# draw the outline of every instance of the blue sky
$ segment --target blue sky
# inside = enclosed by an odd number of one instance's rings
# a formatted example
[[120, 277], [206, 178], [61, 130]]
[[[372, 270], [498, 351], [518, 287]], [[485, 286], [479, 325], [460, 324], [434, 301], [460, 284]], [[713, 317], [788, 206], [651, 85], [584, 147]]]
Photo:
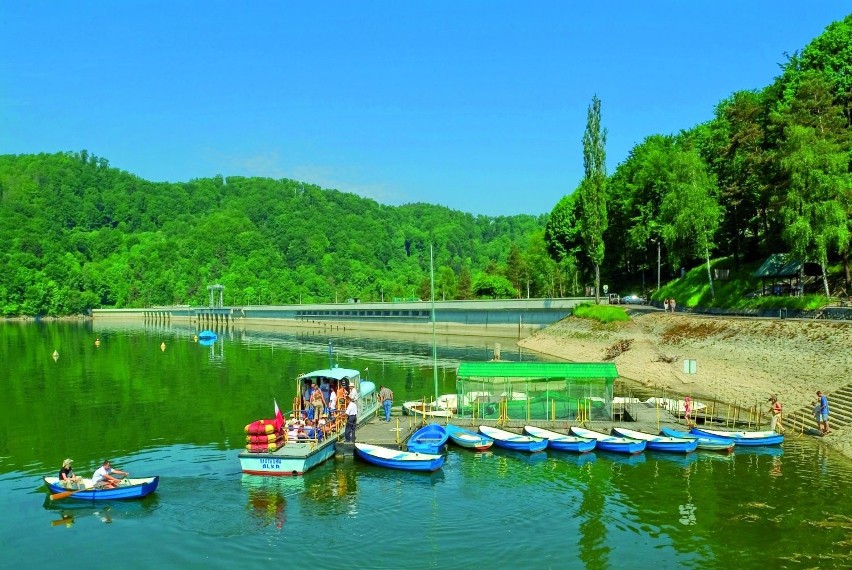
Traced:
[[111, 165], [150, 180], [179, 182], [218, 174], [291, 178], [366, 196], [388, 205], [425, 201], [480, 215], [547, 214], [561, 197], [575, 189], [583, 174], [581, 141], [589, 103], [595, 93], [602, 101], [602, 124], [608, 129], [607, 162], [610, 173], [648, 134], [676, 132], [710, 119], [716, 104], [737, 90], [763, 88], [778, 74], [784, 55], [799, 50], [850, 9], [845, 2], [730, 1], [660, 2], [256, 2], [210, 1], [3, 2], [0, 10], [0, 155], [85, 150], [109, 160]]

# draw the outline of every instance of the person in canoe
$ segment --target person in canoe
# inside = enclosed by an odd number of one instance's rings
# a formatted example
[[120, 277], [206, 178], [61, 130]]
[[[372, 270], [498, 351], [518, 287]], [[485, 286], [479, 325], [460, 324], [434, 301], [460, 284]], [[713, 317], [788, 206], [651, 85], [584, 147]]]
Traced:
[[59, 481], [62, 486], [69, 489], [77, 489], [82, 479], [82, 478], [74, 474], [72, 467], [73, 459], [68, 458], [63, 461], [62, 466], [59, 472]]
[[128, 477], [130, 473], [122, 470], [111, 468], [110, 462], [109, 460], [105, 460], [100, 468], [95, 471], [92, 477], [92, 486], [98, 488], [115, 488], [120, 484], [121, 479], [114, 477], [113, 474], [119, 474]]

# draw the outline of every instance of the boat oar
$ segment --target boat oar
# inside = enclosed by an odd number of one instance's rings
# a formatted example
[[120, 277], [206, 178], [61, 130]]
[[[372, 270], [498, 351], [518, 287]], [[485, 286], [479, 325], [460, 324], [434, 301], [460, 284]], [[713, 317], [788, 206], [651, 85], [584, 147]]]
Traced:
[[74, 520], [73, 516], [70, 516], [66, 517], [64, 515], [62, 519], [50, 521], [52, 526], [68, 525], [73, 524]]
[[63, 499], [80, 492], [93, 490], [84, 488], [82, 489], [57, 493], [50, 495], [50, 500], [56, 500]]

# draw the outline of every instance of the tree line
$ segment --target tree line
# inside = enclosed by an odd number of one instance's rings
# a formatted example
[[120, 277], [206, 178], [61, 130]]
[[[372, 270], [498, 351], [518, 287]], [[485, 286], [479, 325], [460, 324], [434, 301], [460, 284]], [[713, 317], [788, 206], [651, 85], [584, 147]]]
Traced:
[[[826, 296], [850, 289], [849, 246], [852, 233], [852, 43], [852, 15], [842, 21], [833, 23], [800, 52], [788, 55], [773, 83], [763, 89], [737, 92], [718, 104], [712, 120], [672, 135], [652, 134], [636, 145], [612, 175], [599, 184], [600, 174], [589, 170], [575, 191], [563, 197], [552, 210], [546, 229], [547, 250], [558, 260], [569, 259], [589, 275], [601, 266], [609, 282], [637, 281], [639, 274], [655, 267], [659, 253], [672, 277], [678, 268], [706, 264], [711, 296], [714, 292], [710, 258], [725, 258], [733, 267], [780, 252], [790, 252], [795, 258], [821, 266], [821, 290]], [[600, 154], [602, 150], [586, 144], [590, 133], [600, 132], [600, 100], [592, 100], [584, 143], [584, 162], [588, 162], [591, 150]], [[839, 285], [829, 287], [829, 268], [838, 265]]]
[[430, 298], [430, 245], [434, 250], [435, 299], [556, 297], [600, 291], [601, 283], [612, 283], [612, 290], [650, 278], [660, 256], [666, 277], [678, 276], [678, 268], [705, 264], [712, 297], [713, 264], [728, 263], [735, 267], [781, 251], [821, 266], [823, 294], [833, 294], [830, 277], [851, 293], [849, 261], [852, 194], [852, 18], [834, 23], [800, 52], [786, 56], [779, 75], [765, 89], [736, 92], [717, 105], [712, 120], [675, 134], [652, 134], [636, 146], [610, 176], [605, 172], [606, 138], [600, 99], [592, 98], [583, 139], [584, 177], [576, 189], [558, 200], [550, 215], [478, 216], [424, 203], [396, 206], [294, 180], [216, 176], [179, 183], [154, 183], [110, 166], [107, 160], [84, 152], [0, 156], [0, 268], [0, 316], [82, 314], [95, 307], [134, 307], [183, 304], [206, 305], [208, 284], [223, 284], [228, 305], [281, 304]]

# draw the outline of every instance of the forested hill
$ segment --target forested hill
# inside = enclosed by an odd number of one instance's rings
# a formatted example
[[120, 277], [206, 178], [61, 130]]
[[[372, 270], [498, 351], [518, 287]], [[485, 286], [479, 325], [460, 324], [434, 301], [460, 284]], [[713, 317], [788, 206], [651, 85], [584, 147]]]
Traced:
[[98, 307], [132, 307], [179, 304], [207, 304], [209, 284], [225, 285], [225, 303], [230, 305], [344, 301], [349, 298], [372, 300], [429, 296], [430, 245], [434, 246], [436, 297], [442, 299], [527, 295], [553, 295], [555, 264], [548, 258], [543, 241], [544, 216], [484, 217], [424, 204], [390, 207], [358, 196], [295, 181], [236, 177], [199, 179], [184, 183], [154, 183], [109, 166], [107, 160], [83, 153], [0, 156], [0, 239], [5, 246], [0, 254], [0, 312], [3, 316], [76, 314]]

